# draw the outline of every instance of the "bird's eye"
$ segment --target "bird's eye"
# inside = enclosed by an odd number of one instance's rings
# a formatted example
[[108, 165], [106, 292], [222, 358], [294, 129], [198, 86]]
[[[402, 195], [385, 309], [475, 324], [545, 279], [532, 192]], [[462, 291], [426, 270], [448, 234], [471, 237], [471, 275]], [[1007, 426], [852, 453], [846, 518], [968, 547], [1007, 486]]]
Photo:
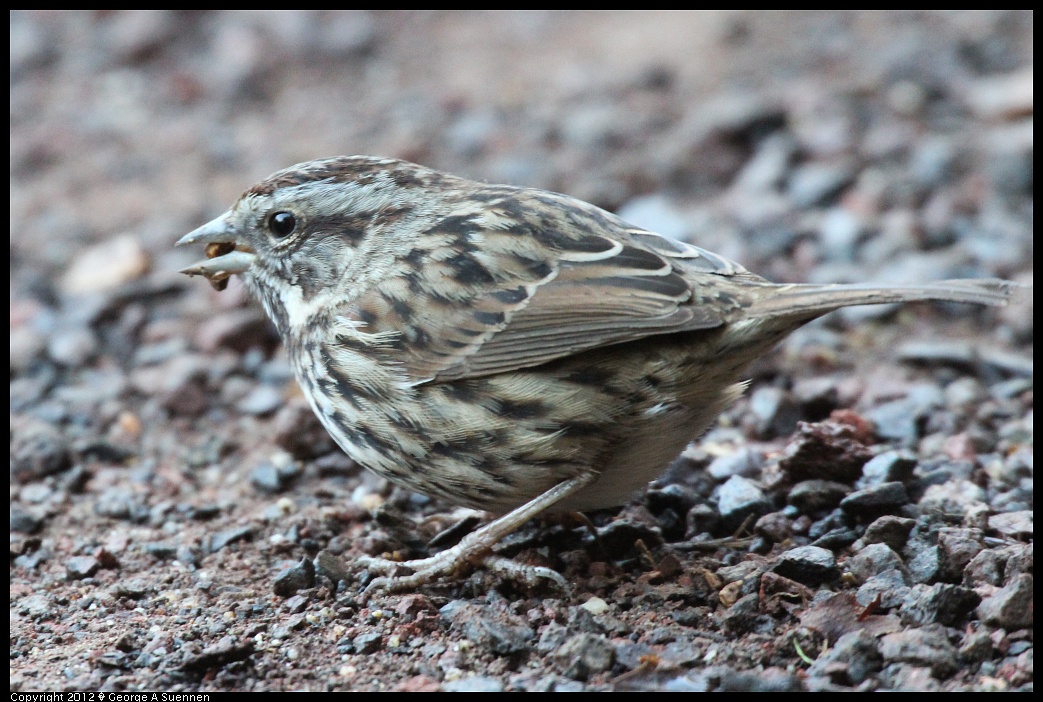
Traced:
[[284, 238], [290, 235], [295, 230], [297, 223], [295, 215], [287, 211], [278, 211], [271, 214], [268, 219], [268, 226], [273, 235], [279, 238]]

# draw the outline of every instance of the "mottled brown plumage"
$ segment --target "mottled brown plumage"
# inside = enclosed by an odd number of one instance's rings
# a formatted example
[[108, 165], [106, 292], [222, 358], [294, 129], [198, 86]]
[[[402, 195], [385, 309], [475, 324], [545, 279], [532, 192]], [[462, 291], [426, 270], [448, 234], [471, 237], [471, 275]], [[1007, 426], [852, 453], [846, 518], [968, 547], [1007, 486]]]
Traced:
[[841, 306], [931, 299], [1002, 305], [1010, 295], [1009, 283], [995, 280], [959, 280], [907, 285], [776, 285], [713, 253], [636, 228], [612, 214], [567, 196], [538, 190], [478, 183], [400, 161], [357, 156], [302, 163], [277, 173], [246, 191], [231, 210], [178, 242], [207, 244], [208, 259], [184, 270], [222, 286], [231, 274], [240, 274], [278, 328], [299, 381], [314, 411], [341, 447], [360, 464], [408, 488], [457, 504], [506, 514], [443, 555], [409, 564], [418, 575], [379, 582], [395, 588], [422, 582], [488, 550], [503, 535], [544, 509], [588, 509], [619, 504], [651, 480], [742, 391], [742, 369], [799, 326]]

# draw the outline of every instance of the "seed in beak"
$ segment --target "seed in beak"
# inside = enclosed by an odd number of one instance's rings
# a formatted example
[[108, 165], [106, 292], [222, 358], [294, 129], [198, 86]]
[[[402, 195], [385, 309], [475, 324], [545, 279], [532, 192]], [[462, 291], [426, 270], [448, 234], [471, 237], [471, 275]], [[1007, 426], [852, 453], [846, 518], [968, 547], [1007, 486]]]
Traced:
[[[210, 243], [205, 246], [204, 251], [207, 258], [212, 259], [230, 253], [235, 250], [234, 244], [228, 243]], [[227, 289], [229, 278], [225, 276], [224, 278], [209, 281], [212, 287], [219, 292]]]
[[211, 259], [230, 253], [236, 249], [232, 243], [211, 243], [206, 245], [204, 250], [207, 258]]

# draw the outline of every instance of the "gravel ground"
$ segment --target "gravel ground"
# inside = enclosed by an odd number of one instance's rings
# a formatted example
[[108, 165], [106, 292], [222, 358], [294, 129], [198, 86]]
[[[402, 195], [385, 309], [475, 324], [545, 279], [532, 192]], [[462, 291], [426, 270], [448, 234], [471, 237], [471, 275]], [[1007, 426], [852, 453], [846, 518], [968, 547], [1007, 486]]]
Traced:
[[365, 597], [358, 579], [337, 584], [311, 564], [317, 552], [419, 556], [438, 549], [429, 540], [464, 514], [385, 484], [338, 452], [305, 405], [271, 327], [236, 284], [221, 294], [175, 273], [199, 253], [171, 249], [176, 238], [225, 209], [245, 186], [292, 162], [345, 153], [393, 155], [471, 177], [563, 191], [620, 213], [634, 223], [709, 247], [776, 281], [916, 280], [995, 276], [1031, 284], [1033, 249], [1033, 14], [1002, 11], [926, 13], [407, 13], [23, 12], [11, 13], [11, 635], [11, 690], [1031, 690], [1033, 686], [1033, 458], [1032, 309], [1028, 294], [1003, 310], [933, 305], [847, 310], [804, 328], [752, 369], [752, 391], [648, 490], [622, 509], [527, 526], [500, 546], [504, 556], [557, 569], [572, 587], [528, 586], [478, 571], [406, 594]]

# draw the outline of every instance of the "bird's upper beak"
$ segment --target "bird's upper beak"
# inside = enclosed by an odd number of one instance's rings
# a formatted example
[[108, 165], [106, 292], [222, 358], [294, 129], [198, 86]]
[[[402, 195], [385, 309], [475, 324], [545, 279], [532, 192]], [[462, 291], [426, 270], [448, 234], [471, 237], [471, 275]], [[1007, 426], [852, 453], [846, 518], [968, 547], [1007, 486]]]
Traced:
[[249, 246], [237, 240], [235, 229], [231, 222], [231, 211], [226, 213], [186, 235], [176, 242], [176, 246], [191, 244], [204, 244], [207, 258], [179, 271], [190, 276], [200, 275], [206, 277], [215, 289], [222, 290], [227, 286], [228, 279], [231, 275], [246, 272], [254, 261], [255, 255]]

